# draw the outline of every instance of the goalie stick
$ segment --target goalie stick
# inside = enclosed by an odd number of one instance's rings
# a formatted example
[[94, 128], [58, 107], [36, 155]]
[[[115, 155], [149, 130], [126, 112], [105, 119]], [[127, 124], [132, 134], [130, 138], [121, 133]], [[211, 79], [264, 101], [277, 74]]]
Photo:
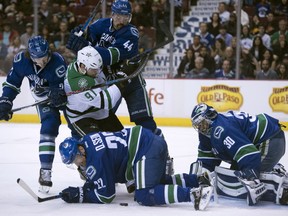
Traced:
[[127, 60], [128, 61], [139, 58], [144, 58], [146, 59], [142, 60], [138, 68], [133, 73], [128, 76], [124, 78], [117, 79], [108, 81], [103, 83], [98, 84], [91, 87], [85, 88], [83, 88], [79, 90], [69, 92], [65, 95], [69, 96], [75, 94], [81, 93], [81, 92], [93, 89], [111, 85], [131, 79], [137, 76], [144, 68], [146, 64], [151, 53], [152, 53], [158, 49], [161, 48], [170, 43], [174, 40], [174, 38], [172, 34], [168, 28], [164, 21], [160, 20], [159, 23], [160, 28], [167, 38], [168, 39], [158, 44], [154, 47], [150, 49], [145, 50], [144, 52], [140, 53], [133, 57]]
[[55, 195], [48, 197], [42, 198], [40, 197], [34, 192], [32, 190], [22, 179], [18, 178], [17, 181], [18, 184], [28, 193], [37, 201], [39, 202], [43, 202], [55, 199], [61, 198], [62, 196], [61, 194]]

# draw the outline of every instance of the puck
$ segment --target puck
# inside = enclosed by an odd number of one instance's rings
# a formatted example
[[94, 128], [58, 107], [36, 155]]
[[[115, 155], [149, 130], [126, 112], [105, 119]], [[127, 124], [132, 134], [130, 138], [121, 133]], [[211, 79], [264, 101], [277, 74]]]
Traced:
[[121, 206], [128, 206], [128, 203], [120, 203]]

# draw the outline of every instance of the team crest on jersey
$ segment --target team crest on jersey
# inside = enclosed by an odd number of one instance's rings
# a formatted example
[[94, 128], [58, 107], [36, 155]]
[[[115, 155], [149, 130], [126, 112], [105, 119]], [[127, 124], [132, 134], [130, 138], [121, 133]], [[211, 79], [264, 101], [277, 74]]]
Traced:
[[89, 179], [94, 179], [92, 178], [96, 175], [96, 171], [95, 167], [91, 165], [92, 166], [89, 166], [86, 170], [86, 174]]
[[84, 78], [80, 78], [82, 79], [79, 79], [78, 83], [78, 87], [81, 88], [86, 88], [88, 85], [88, 81]]
[[219, 126], [215, 128], [213, 136], [217, 139], [219, 139], [221, 135], [224, 130], [224, 128], [220, 126]]
[[66, 68], [62, 65], [60, 67], [56, 68], [56, 73], [59, 78], [64, 77], [66, 72]]
[[135, 28], [133, 27], [130, 29], [132, 34], [137, 37], [139, 38], [139, 31]]

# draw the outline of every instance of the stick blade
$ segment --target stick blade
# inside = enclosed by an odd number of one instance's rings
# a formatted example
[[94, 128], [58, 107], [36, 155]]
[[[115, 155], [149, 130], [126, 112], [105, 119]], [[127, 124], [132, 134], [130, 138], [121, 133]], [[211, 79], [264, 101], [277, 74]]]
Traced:
[[39, 202], [39, 198], [26, 183], [22, 179], [18, 178], [17, 181], [18, 184], [28, 193], [37, 201]]

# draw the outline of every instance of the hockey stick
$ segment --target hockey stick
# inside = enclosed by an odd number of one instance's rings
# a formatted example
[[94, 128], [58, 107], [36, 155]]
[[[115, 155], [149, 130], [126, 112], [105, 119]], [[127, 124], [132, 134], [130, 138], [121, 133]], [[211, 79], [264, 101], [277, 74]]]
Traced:
[[82, 28], [81, 29], [78, 33], [75, 32], [74, 34], [79, 37], [83, 35], [84, 32], [86, 32], [87, 28], [96, 15], [97, 13], [97, 11], [100, 5], [103, 1], [104, 0], [99, 0], [95, 7], [91, 13], [89, 17], [86, 21]]
[[137, 76], [144, 68], [148, 60], [150, 54], [157, 50], [157, 49], [161, 48], [166, 45], [170, 43], [175, 39], [165, 23], [163, 22], [165, 21], [159, 21], [159, 25], [162, 31], [165, 35], [167, 38], [168, 39], [158, 44], [154, 47], [146, 50], [144, 52], [140, 53], [126, 61], [130, 61], [134, 59], [141, 58], [145, 57], [145, 60], [143, 60], [137, 70], [130, 75], [124, 78], [116, 79], [117, 80], [112, 80], [102, 83], [87, 88], [83, 88], [79, 90], [73, 91], [66, 93], [67, 97], [68, 96], [75, 94], [81, 93], [81, 92], [93, 89], [107, 86], [131, 79]]
[[47, 103], [51, 100], [49, 99], [44, 99], [46, 100], [35, 102], [37, 103], [32, 104], [17, 108], [11, 110], [12, 114], [14, 112], [20, 111], [20, 110], [28, 108], [42, 104]]
[[55, 199], [61, 198], [62, 196], [61, 194], [55, 195], [48, 197], [42, 198], [38, 196], [37, 195], [36, 193], [32, 191], [32, 190], [22, 179], [18, 178], [17, 181], [18, 184], [28, 193], [37, 201], [39, 202], [43, 202]]

